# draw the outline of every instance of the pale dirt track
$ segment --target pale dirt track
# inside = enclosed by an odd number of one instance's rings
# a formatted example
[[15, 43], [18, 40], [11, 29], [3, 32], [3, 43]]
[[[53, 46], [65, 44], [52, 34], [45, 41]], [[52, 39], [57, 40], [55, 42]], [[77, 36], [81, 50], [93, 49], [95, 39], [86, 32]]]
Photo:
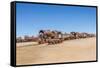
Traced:
[[96, 60], [96, 38], [94, 37], [95, 38], [90, 38], [80, 39], [65, 41], [64, 42], [59, 44], [51, 45], [44, 44], [38, 45], [35, 43], [33, 45], [33, 42], [26, 43], [28, 44], [24, 46], [24, 43], [22, 43], [23, 45], [22, 47], [21, 43], [17, 43], [16, 51], [16, 55], [17, 65], [23, 65], [32, 64], [36, 64], [51, 63], [55, 63], [64, 62], [68, 62], [83, 61], [87, 61]]

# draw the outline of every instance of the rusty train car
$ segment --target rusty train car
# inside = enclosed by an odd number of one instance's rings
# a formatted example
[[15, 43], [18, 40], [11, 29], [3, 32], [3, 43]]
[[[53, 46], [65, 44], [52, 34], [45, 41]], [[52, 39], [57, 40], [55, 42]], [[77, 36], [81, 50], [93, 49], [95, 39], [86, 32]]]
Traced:
[[59, 31], [54, 30], [56, 31], [45, 30], [40, 30], [39, 33], [39, 39], [38, 43], [41, 44], [46, 43], [51, 44], [55, 44], [63, 42], [62, 35], [63, 34]]

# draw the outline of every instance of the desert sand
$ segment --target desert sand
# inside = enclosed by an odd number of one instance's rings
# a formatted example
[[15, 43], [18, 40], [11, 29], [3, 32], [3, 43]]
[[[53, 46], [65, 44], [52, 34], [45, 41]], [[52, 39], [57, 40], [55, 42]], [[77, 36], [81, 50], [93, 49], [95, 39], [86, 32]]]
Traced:
[[69, 40], [63, 42], [63, 43], [51, 45], [43, 44], [38, 45], [36, 42], [19, 43], [17, 43], [16, 50], [17, 50], [16, 53], [16, 57], [17, 65], [23, 65], [34, 64], [38, 64], [51, 63], [55, 63], [66, 62], [70, 62], [85, 61], [89, 61], [96, 60], [96, 38], [94, 37], [90, 38], [81, 39]]

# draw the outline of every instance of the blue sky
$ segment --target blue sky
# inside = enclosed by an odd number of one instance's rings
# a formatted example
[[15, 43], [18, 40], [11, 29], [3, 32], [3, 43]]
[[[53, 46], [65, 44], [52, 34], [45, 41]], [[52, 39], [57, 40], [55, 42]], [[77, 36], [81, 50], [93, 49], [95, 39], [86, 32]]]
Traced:
[[35, 36], [37, 35], [39, 30], [43, 29], [46, 30], [46, 29], [57, 30], [64, 32], [68, 32], [68, 33], [72, 31], [82, 32], [95, 33], [96, 33], [96, 8], [91, 7], [87, 7], [71, 6], [65, 6], [51, 5], [35, 4], [21, 3], [17, 3], [16, 6], [16, 29], [17, 37], [20, 36], [29, 35], [29, 36], [33, 35]]

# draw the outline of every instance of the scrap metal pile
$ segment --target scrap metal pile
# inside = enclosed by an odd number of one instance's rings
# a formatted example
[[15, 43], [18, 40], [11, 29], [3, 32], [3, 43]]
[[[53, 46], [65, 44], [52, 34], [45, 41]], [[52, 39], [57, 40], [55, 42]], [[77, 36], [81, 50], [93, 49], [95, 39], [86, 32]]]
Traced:
[[23, 38], [21, 37], [17, 37], [16, 40], [17, 43], [24, 42], [38, 42], [38, 44], [42, 44], [46, 43], [51, 44], [56, 44], [61, 43], [66, 40], [70, 40], [84, 38], [95, 37], [95, 34], [91, 34], [84, 32], [81, 33], [77, 32], [63, 33], [61, 31], [53, 30], [40, 30], [38, 36], [39, 37], [30, 36], [32, 37], [28, 36], [24, 36]]
[[50, 44], [54, 44], [61, 43], [66, 40], [78, 39], [82, 38], [95, 37], [95, 34], [89, 34], [84, 32], [82, 33], [77, 32], [63, 33], [59, 31], [55, 30], [54, 31], [46, 30], [40, 30], [39, 32], [38, 43], [41, 44], [47, 43]]

